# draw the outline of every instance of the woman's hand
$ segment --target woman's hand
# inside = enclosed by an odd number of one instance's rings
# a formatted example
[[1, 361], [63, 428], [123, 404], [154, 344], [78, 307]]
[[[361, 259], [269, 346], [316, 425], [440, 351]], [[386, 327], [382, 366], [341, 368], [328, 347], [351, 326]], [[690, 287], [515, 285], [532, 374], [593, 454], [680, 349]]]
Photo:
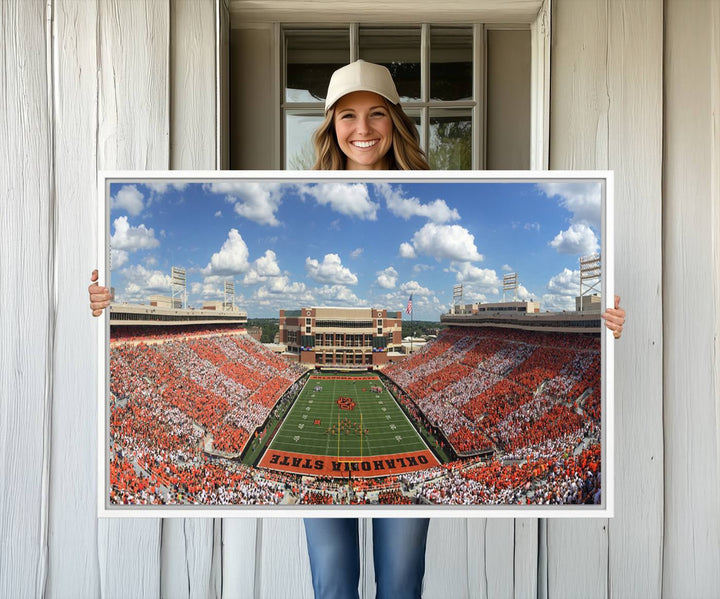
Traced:
[[96, 317], [101, 315], [104, 309], [110, 305], [111, 297], [110, 291], [108, 288], [97, 285], [98, 275], [98, 270], [96, 269], [92, 272], [91, 279], [92, 283], [88, 288], [90, 303], [90, 307], [92, 311], [92, 315]]
[[605, 321], [606, 327], [612, 331], [615, 339], [619, 339], [621, 336], [626, 315], [625, 310], [620, 307], [620, 297], [616, 295], [614, 298], [614, 308], [610, 308], [600, 315]]

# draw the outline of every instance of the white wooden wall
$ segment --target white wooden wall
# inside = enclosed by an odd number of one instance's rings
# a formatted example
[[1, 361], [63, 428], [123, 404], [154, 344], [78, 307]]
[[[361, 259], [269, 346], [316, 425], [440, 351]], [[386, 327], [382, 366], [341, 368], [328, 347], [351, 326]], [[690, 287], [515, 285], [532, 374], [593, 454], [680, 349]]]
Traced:
[[[7, 0], [0, 3], [0, 130], [0, 224], [0, 439], [0, 597], [312, 597], [302, 521], [296, 520], [97, 520], [95, 516], [96, 455], [95, 338], [85, 290], [96, 258], [95, 169], [216, 168], [224, 155], [224, 106], [218, 99], [216, 21], [226, 17], [224, 0]], [[720, 2], [701, 0], [553, 0], [551, 67], [551, 168], [615, 169], [616, 283], [629, 314], [626, 332], [616, 348], [616, 517], [611, 520], [432, 520], [429, 535], [425, 597], [716, 597], [720, 595], [720, 184]], [[363, 589], [369, 597], [373, 590], [369, 527], [364, 527]]]

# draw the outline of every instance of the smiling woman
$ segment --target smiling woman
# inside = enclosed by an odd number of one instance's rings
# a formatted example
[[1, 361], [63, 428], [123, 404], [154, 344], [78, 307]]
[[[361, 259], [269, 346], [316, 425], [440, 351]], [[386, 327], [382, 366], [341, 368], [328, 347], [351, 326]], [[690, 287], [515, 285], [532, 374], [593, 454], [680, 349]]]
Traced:
[[419, 144], [419, 136], [414, 123], [401, 108], [399, 96], [390, 72], [383, 66], [359, 60], [335, 71], [329, 84], [325, 107], [325, 119], [313, 136], [316, 154], [315, 170], [430, 170], [425, 155]]
[[387, 154], [392, 144], [392, 131], [393, 127], [386, 104], [382, 97], [372, 92], [364, 91], [357, 91], [340, 98], [334, 111], [334, 126], [339, 147], [346, 156], [346, 170], [386, 170], [389, 168]]

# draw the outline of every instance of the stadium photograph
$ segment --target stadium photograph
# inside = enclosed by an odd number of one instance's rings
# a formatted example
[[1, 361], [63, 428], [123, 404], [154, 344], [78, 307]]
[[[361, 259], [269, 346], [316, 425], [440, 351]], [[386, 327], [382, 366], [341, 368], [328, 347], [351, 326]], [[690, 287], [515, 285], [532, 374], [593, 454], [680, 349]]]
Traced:
[[361, 514], [375, 506], [440, 510], [446, 507], [540, 509], [607, 508], [607, 399], [604, 387], [603, 275], [607, 260], [601, 223], [606, 199], [605, 179], [588, 177], [531, 180], [384, 178], [370, 180], [308, 179], [273, 173], [273, 178], [176, 177], [134, 173], [104, 178], [106, 250], [113, 301], [106, 317], [106, 388], [102, 400], [100, 501], [106, 516], [172, 508], [236, 508], [240, 516], [252, 506], [273, 506], [273, 515], [291, 507], [352, 506]]

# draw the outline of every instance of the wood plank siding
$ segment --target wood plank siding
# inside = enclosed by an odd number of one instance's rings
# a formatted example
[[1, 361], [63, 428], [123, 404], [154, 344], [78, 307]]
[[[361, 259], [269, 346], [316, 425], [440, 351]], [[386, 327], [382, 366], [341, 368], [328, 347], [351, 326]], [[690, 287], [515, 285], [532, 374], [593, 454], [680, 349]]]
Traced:
[[[96, 519], [97, 454], [96, 325], [87, 307], [88, 275], [97, 264], [96, 169], [215, 169], [227, 164], [231, 117], [227, 103], [231, 23], [245, 20], [260, 31], [279, 32], [275, 18], [302, 19], [289, 2], [222, 0], [7, 0], [0, 3], [2, 77], [0, 81], [0, 224], [0, 453], [0, 597], [312, 598], [311, 576], [301, 519]], [[720, 2], [701, 0], [551, 0], [550, 115], [547, 145], [550, 169], [609, 169], [615, 172], [615, 286], [629, 315], [623, 338], [615, 344], [615, 517], [611, 519], [433, 519], [430, 525], [424, 598], [719, 597], [720, 581], [720, 177]], [[353, 2], [356, 20], [400, 21], [409, 18], [391, 2]], [[371, 524], [362, 521], [361, 597], [374, 597]], [[540, 0], [480, 1], [486, 15], [537, 13]], [[337, 22], [336, 2], [301, 2], [308, 12]], [[472, 2], [448, 2], [448, 14], [468, 20]], [[543, 126], [541, 115], [535, 114], [533, 128]]]

